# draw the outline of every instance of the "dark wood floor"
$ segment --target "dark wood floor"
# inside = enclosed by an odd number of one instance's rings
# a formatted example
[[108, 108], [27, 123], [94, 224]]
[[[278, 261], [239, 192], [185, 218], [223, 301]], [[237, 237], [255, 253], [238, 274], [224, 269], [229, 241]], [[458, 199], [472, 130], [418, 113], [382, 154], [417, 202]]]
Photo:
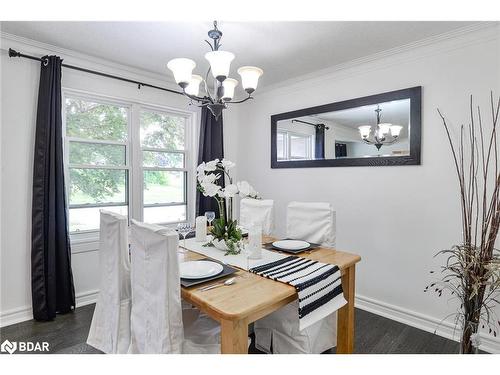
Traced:
[[[355, 353], [382, 354], [387, 353], [402, 354], [423, 353], [427, 354], [436, 353], [458, 353], [458, 343], [441, 337], [379, 316], [362, 310], [356, 309], [356, 330]], [[0, 329], [0, 343], [5, 340], [16, 341], [49, 342], [50, 348], [50, 353], [100, 353], [85, 343], [87, 337], [94, 308], [93, 304], [76, 309], [72, 314], [60, 315], [53, 322], [41, 322], [29, 321], [5, 327]], [[249, 349], [250, 353], [259, 353], [252, 344]], [[330, 351], [335, 353], [335, 348]]]

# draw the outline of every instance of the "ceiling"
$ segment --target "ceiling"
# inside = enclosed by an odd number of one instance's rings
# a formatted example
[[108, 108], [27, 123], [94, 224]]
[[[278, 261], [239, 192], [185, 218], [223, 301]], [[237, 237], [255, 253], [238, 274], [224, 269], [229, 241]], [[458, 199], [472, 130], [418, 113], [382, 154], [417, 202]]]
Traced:
[[[219, 29], [223, 32], [222, 49], [236, 53], [236, 58], [232, 65], [232, 76], [237, 76], [236, 68], [243, 65], [255, 65], [265, 70], [260, 85], [269, 85], [366, 56], [460, 28], [470, 26], [473, 22], [349, 22], [219, 22]], [[204, 41], [207, 37], [207, 32], [212, 26], [211, 22], [186, 23], [170, 22], [10, 22], [1, 22], [2, 31], [156, 73], [170, 75], [166, 68], [167, 61], [175, 57], [187, 57], [197, 61], [196, 73], [204, 75], [208, 66], [202, 55], [210, 49]]]

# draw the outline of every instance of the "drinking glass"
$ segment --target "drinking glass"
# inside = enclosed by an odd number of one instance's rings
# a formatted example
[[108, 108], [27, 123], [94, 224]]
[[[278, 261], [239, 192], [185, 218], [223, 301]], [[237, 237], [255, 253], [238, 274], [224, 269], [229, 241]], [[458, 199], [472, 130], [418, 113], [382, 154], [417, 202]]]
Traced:
[[183, 242], [184, 252], [186, 248], [186, 237], [189, 233], [193, 231], [193, 225], [187, 222], [182, 222], [184, 223], [179, 223], [177, 227], [177, 231], [183, 236]]
[[209, 226], [212, 226], [212, 222], [215, 218], [215, 212], [213, 211], [209, 211], [205, 212], [205, 218], [206, 216], [208, 223], [209, 221]]

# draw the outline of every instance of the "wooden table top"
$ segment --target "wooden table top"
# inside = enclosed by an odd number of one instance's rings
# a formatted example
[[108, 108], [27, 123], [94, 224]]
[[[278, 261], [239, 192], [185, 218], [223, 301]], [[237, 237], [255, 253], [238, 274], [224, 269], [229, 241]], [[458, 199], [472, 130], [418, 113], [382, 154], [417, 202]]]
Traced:
[[[291, 286], [280, 282], [274, 281], [240, 269], [237, 273], [220, 279], [209, 281], [207, 283], [187, 288], [182, 287], [182, 297], [216, 319], [235, 320], [247, 319], [249, 323], [259, 319], [280, 307], [294, 301], [297, 297], [296, 290]], [[359, 255], [344, 252], [329, 248], [320, 248], [299, 254], [298, 256], [336, 265], [342, 270], [354, 265], [362, 259]], [[206, 291], [197, 290], [203, 286], [221, 282], [230, 277], [236, 277], [236, 283], [230, 286], [221, 287]], [[179, 253], [181, 262], [206, 258], [206, 256], [192, 252]], [[270, 242], [273, 238], [265, 237], [263, 242]]]

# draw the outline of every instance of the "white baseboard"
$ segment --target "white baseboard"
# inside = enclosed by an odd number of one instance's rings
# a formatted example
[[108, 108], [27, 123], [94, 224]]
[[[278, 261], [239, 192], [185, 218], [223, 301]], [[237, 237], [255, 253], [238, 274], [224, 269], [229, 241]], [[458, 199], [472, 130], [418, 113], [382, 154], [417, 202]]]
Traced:
[[[357, 295], [355, 302], [355, 307], [391, 319], [428, 332], [435, 333], [440, 336], [459, 342], [459, 336], [458, 331], [455, 331], [454, 325], [448, 321], [440, 322], [440, 320], [427, 315], [418, 313], [393, 305], [387, 303], [363, 296]], [[481, 332], [481, 344], [480, 348], [485, 351], [491, 353], [500, 353], [500, 339]]]
[[[0, 327], [3, 327], [33, 319], [33, 315], [31, 306], [27, 306], [25, 307], [8, 310], [0, 313]], [[97, 301], [98, 290], [93, 290], [91, 291], [83, 292], [76, 295], [76, 307], [79, 307], [94, 303]]]

